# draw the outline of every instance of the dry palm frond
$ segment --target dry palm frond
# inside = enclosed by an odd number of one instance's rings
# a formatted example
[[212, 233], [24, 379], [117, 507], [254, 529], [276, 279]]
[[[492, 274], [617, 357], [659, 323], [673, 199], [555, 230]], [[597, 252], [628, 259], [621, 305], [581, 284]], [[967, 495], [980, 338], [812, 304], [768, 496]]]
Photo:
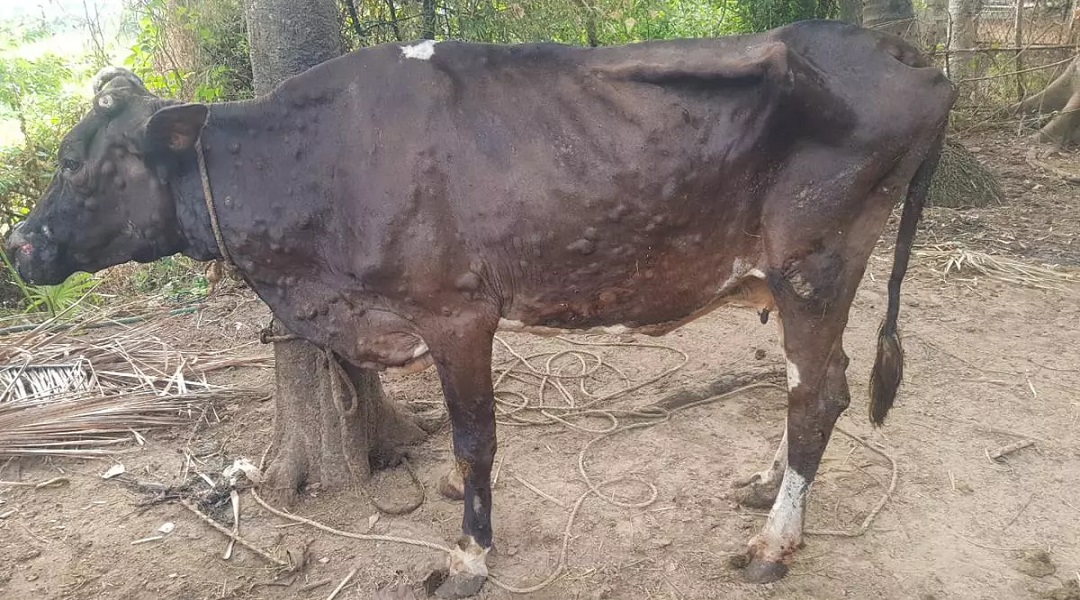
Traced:
[[0, 401], [10, 395], [18, 401], [33, 397], [40, 398], [62, 394], [66, 392], [93, 389], [95, 383], [84, 359], [67, 364], [40, 364], [32, 365], [27, 363], [17, 366], [0, 366], [0, 387], [3, 391], [0, 395]]
[[175, 319], [154, 319], [135, 326], [118, 326], [91, 336], [80, 333], [90, 324], [109, 318], [100, 316], [59, 332], [48, 332], [49, 322], [22, 334], [0, 338], [0, 420], [0, 457], [36, 455], [92, 456], [109, 452], [108, 447], [135, 439], [134, 430], [175, 425], [201, 413], [205, 403], [217, 398], [254, 394], [254, 390], [223, 387], [208, 383], [207, 373], [232, 366], [269, 366], [269, 356], [237, 357], [235, 350], [203, 352], [179, 351], [164, 339], [170, 329], [178, 328]]
[[45, 400], [28, 400], [0, 403], [0, 459], [11, 456], [60, 455], [84, 457], [108, 454], [107, 447], [134, 440], [133, 430], [164, 427], [183, 423], [199, 413], [199, 406], [221, 392], [201, 392], [185, 395], [162, 395], [146, 391], [112, 396], [99, 396], [83, 393]]
[[972, 272], [1007, 283], [1049, 290], [1068, 291], [1069, 286], [1080, 283], [1080, 271], [1068, 270], [1054, 266], [1033, 264], [1002, 256], [992, 255], [967, 249], [957, 244], [945, 244], [912, 250], [917, 258], [931, 262], [933, 269], [944, 277], [951, 273]]

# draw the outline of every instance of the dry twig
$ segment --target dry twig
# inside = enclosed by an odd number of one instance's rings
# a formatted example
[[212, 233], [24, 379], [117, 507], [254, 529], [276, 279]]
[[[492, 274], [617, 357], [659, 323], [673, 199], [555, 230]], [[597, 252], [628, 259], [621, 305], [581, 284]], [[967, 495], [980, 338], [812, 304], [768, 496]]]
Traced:
[[285, 569], [292, 569], [294, 566], [279, 560], [263, 550], [239, 536], [204, 514], [187, 500], [181, 499], [180, 504], [195, 515], [201, 520], [232, 540], [248, 549], [277, 567]]
[[1022, 440], [1002, 447], [989, 453], [990, 458], [996, 460], [1022, 449], [1034, 445], [1036, 441], [1028, 439], [1029, 440]]

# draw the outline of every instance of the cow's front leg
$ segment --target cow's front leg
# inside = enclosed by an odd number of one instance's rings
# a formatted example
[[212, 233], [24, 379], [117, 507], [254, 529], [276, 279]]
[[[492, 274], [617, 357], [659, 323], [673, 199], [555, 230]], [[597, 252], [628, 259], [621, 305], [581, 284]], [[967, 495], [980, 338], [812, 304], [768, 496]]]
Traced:
[[429, 342], [442, 385], [452, 427], [453, 447], [458, 469], [464, 478], [464, 511], [461, 537], [452, 549], [449, 559], [449, 576], [436, 593], [441, 598], [462, 598], [478, 593], [487, 576], [486, 557], [492, 547], [491, 509], [492, 503], [490, 476], [497, 445], [496, 439], [493, 385], [491, 375], [491, 354], [494, 326], [488, 328], [480, 326], [450, 336], [449, 343]]

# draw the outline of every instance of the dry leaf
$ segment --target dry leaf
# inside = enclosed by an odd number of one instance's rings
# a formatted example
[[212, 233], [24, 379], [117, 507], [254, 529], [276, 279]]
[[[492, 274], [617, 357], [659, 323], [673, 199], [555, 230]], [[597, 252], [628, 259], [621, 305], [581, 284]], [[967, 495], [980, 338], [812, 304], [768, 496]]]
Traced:
[[109, 479], [119, 475], [125, 473], [126, 470], [123, 464], [117, 463], [108, 469], [105, 473], [100, 476], [104, 479]]

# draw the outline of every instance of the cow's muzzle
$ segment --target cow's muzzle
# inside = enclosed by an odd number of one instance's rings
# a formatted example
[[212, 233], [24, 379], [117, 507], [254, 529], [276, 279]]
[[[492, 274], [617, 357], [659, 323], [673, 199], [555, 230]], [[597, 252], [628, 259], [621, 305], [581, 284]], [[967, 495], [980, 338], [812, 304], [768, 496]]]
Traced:
[[34, 235], [28, 231], [24, 223], [20, 223], [15, 226], [5, 242], [4, 251], [17, 272], [24, 282], [37, 285], [53, 285], [61, 283], [66, 279], [66, 275], [60, 273], [56, 266], [56, 251], [45, 244], [39, 243], [40, 235]]

